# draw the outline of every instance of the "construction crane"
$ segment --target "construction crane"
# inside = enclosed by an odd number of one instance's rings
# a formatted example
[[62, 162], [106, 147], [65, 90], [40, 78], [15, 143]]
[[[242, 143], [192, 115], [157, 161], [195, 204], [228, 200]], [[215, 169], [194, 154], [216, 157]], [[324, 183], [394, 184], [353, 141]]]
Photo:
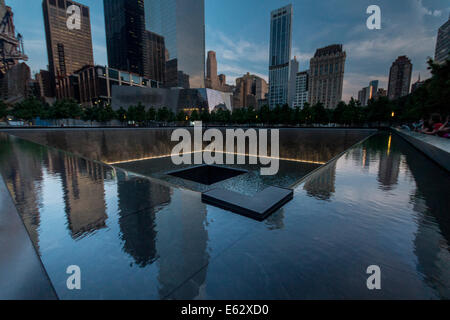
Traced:
[[24, 54], [23, 39], [22, 34], [15, 34], [15, 28], [13, 20], [13, 14], [11, 8], [7, 6], [3, 7], [5, 8], [1, 8], [0, 12], [4, 12], [3, 16], [0, 23], [0, 72], [4, 74], [13, 66], [17, 64], [20, 60], [27, 61], [28, 57]]

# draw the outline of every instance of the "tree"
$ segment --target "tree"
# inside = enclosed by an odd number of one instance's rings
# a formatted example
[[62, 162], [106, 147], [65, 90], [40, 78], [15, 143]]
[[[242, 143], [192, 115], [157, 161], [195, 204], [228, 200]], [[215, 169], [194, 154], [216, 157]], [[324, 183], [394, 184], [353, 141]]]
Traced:
[[190, 118], [191, 118], [192, 121], [198, 121], [200, 118], [198, 113], [197, 110], [194, 110], [191, 114]]
[[7, 106], [1, 99], [0, 102], [0, 119], [2, 119], [7, 116], [8, 110]]
[[302, 109], [300, 114], [301, 122], [307, 124], [311, 124], [312, 122], [312, 109], [309, 103], [305, 103], [303, 109]]
[[127, 111], [122, 107], [120, 107], [118, 111], [116, 113], [116, 119], [122, 122], [125, 122], [127, 119]]
[[329, 123], [328, 114], [324, 106], [321, 102], [319, 102], [312, 106], [311, 110], [312, 122], [314, 123], [318, 123], [322, 124]]
[[204, 122], [209, 122], [210, 120], [210, 114], [208, 108], [203, 108], [200, 115], [200, 120]]
[[57, 100], [52, 106], [49, 110], [49, 114], [50, 118], [55, 119], [62, 119], [75, 118], [73, 119], [81, 118], [85, 118], [83, 110], [79, 104], [73, 100]]
[[33, 97], [25, 100], [21, 102], [14, 105], [12, 112], [15, 117], [28, 121], [32, 120], [32, 119], [40, 116], [41, 115], [43, 106], [41, 101]]
[[188, 119], [188, 118], [185, 112], [181, 110], [177, 113], [176, 118], [176, 120], [180, 122], [187, 121]]
[[135, 112], [135, 121], [139, 122], [140, 123], [145, 122], [147, 117], [145, 107], [140, 101], [136, 107]]
[[157, 119], [157, 121], [169, 121], [171, 116], [168, 108], [167, 107], [163, 107], [163, 108], [158, 109], [156, 117]]
[[156, 112], [154, 108], [152, 107], [150, 108], [149, 109], [146, 114], [146, 120], [149, 121], [155, 121], [156, 117]]

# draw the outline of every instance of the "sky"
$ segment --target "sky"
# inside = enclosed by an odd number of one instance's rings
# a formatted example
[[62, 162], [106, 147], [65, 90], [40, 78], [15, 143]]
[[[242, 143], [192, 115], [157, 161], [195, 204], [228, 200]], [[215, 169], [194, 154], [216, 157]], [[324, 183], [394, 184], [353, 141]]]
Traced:
[[[233, 84], [235, 79], [248, 72], [268, 79], [269, 42], [270, 34], [270, 11], [292, 3], [294, 11], [293, 18], [292, 57], [296, 56], [300, 63], [300, 70], [309, 69], [309, 61], [317, 48], [337, 43], [342, 44], [347, 54], [343, 98], [347, 102], [352, 96], [357, 97], [358, 90], [367, 86], [371, 80], [380, 80], [380, 87], [386, 88], [391, 64], [399, 55], [407, 55], [413, 62], [413, 83], [420, 73], [422, 80], [430, 76], [426, 63], [427, 57], [434, 57], [434, 53], [438, 28], [448, 20], [450, 11], [450, 2], [445, 0], [274, 0], [205, 0], [206, 51], [213, 50], [217, 52], [218, 72], [226, 74], [228, 83]], [[5, 0], [6, 4], [12, 7], [17, 31], [24, 35], [24, 47], [29, 59], [28, 63], [34, 73], [48, 66], [41, 0]], [[90, 6], [94, 57], [96, 64], [107, 65], [107, 57], [103, 8], [103, 0], [79, 0], [80, 3]], [[369, 16], [366, 12], [368, 5], [378, 5], [381, 9], [381, 30], [369, 30], [366, 26], [366, 21]]]

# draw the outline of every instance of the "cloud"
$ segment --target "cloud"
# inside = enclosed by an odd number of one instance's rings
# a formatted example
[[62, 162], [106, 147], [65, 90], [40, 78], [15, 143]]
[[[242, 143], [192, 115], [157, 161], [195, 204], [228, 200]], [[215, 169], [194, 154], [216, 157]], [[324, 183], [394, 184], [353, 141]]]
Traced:
[[426, 8], [423, 4], [423, 1], [421, 0], [417, 0], [417, 3], [419, 11], [422, 15], [426, 15], [431, 16], [438, 17], [442, 16], [443, 11], [441, 10], [434, 10]]
[[211, 43], [211, 50], [216, 51], [219, 57], [225, 60], [234, 61], [244, 61], [263, 62], [268, 63], [269, 57], [269, 50], [268, 45], [249, 41], [241, 38], [237, 39], [232, 39], [231, 37], [220, 31], [208, 30], [212, 36]]

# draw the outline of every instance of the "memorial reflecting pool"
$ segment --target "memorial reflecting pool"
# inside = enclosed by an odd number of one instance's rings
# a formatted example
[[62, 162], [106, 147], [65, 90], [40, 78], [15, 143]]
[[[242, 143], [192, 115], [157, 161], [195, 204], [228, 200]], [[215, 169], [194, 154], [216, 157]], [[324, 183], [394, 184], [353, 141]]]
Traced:
[[[133, 138], [115, 131], [80, 131], [73, 132], [35, 132], [27, 137], [40, 145], [0, 131], [0, 172], [59, 298], [66, 299], [450, 299], [450, 175], [397, 136], [386, 132], [377, 133], [361, 143], [352, 145], [368, 136], [371, 132], [342, 131], [321, 136], [324, 141], [300, 139], [281, 140], [281, 155], [306, 161], [293, 163], [288, 161], [284, 164], [287, 185], [294, 186], [294, 199], [262, 223], [203, 203], [198, 190], [160, 179], [151, 172], [157, 164], [144, 158], [171, 153], [166, 131], [133, 131]], [[69, 291], [66, 286], [68, 265], [79, 265], [82, 271], [82, 291]], [[382, 273], [382, 290], [368, 291], [366, 268], [371, 265], [379, 265]], [[347, 151], [326, 165], [307, 175], [315, 169], [350, 147]], [[111, 134], [118, 137], [114, 143], [110, 142]], [[126, 160], [131, 166], [115, 164]], [[92, 144], [86, 144], [83, 139], [93, 139]], [[286, 135], [296, 134], [293, 128]]]

